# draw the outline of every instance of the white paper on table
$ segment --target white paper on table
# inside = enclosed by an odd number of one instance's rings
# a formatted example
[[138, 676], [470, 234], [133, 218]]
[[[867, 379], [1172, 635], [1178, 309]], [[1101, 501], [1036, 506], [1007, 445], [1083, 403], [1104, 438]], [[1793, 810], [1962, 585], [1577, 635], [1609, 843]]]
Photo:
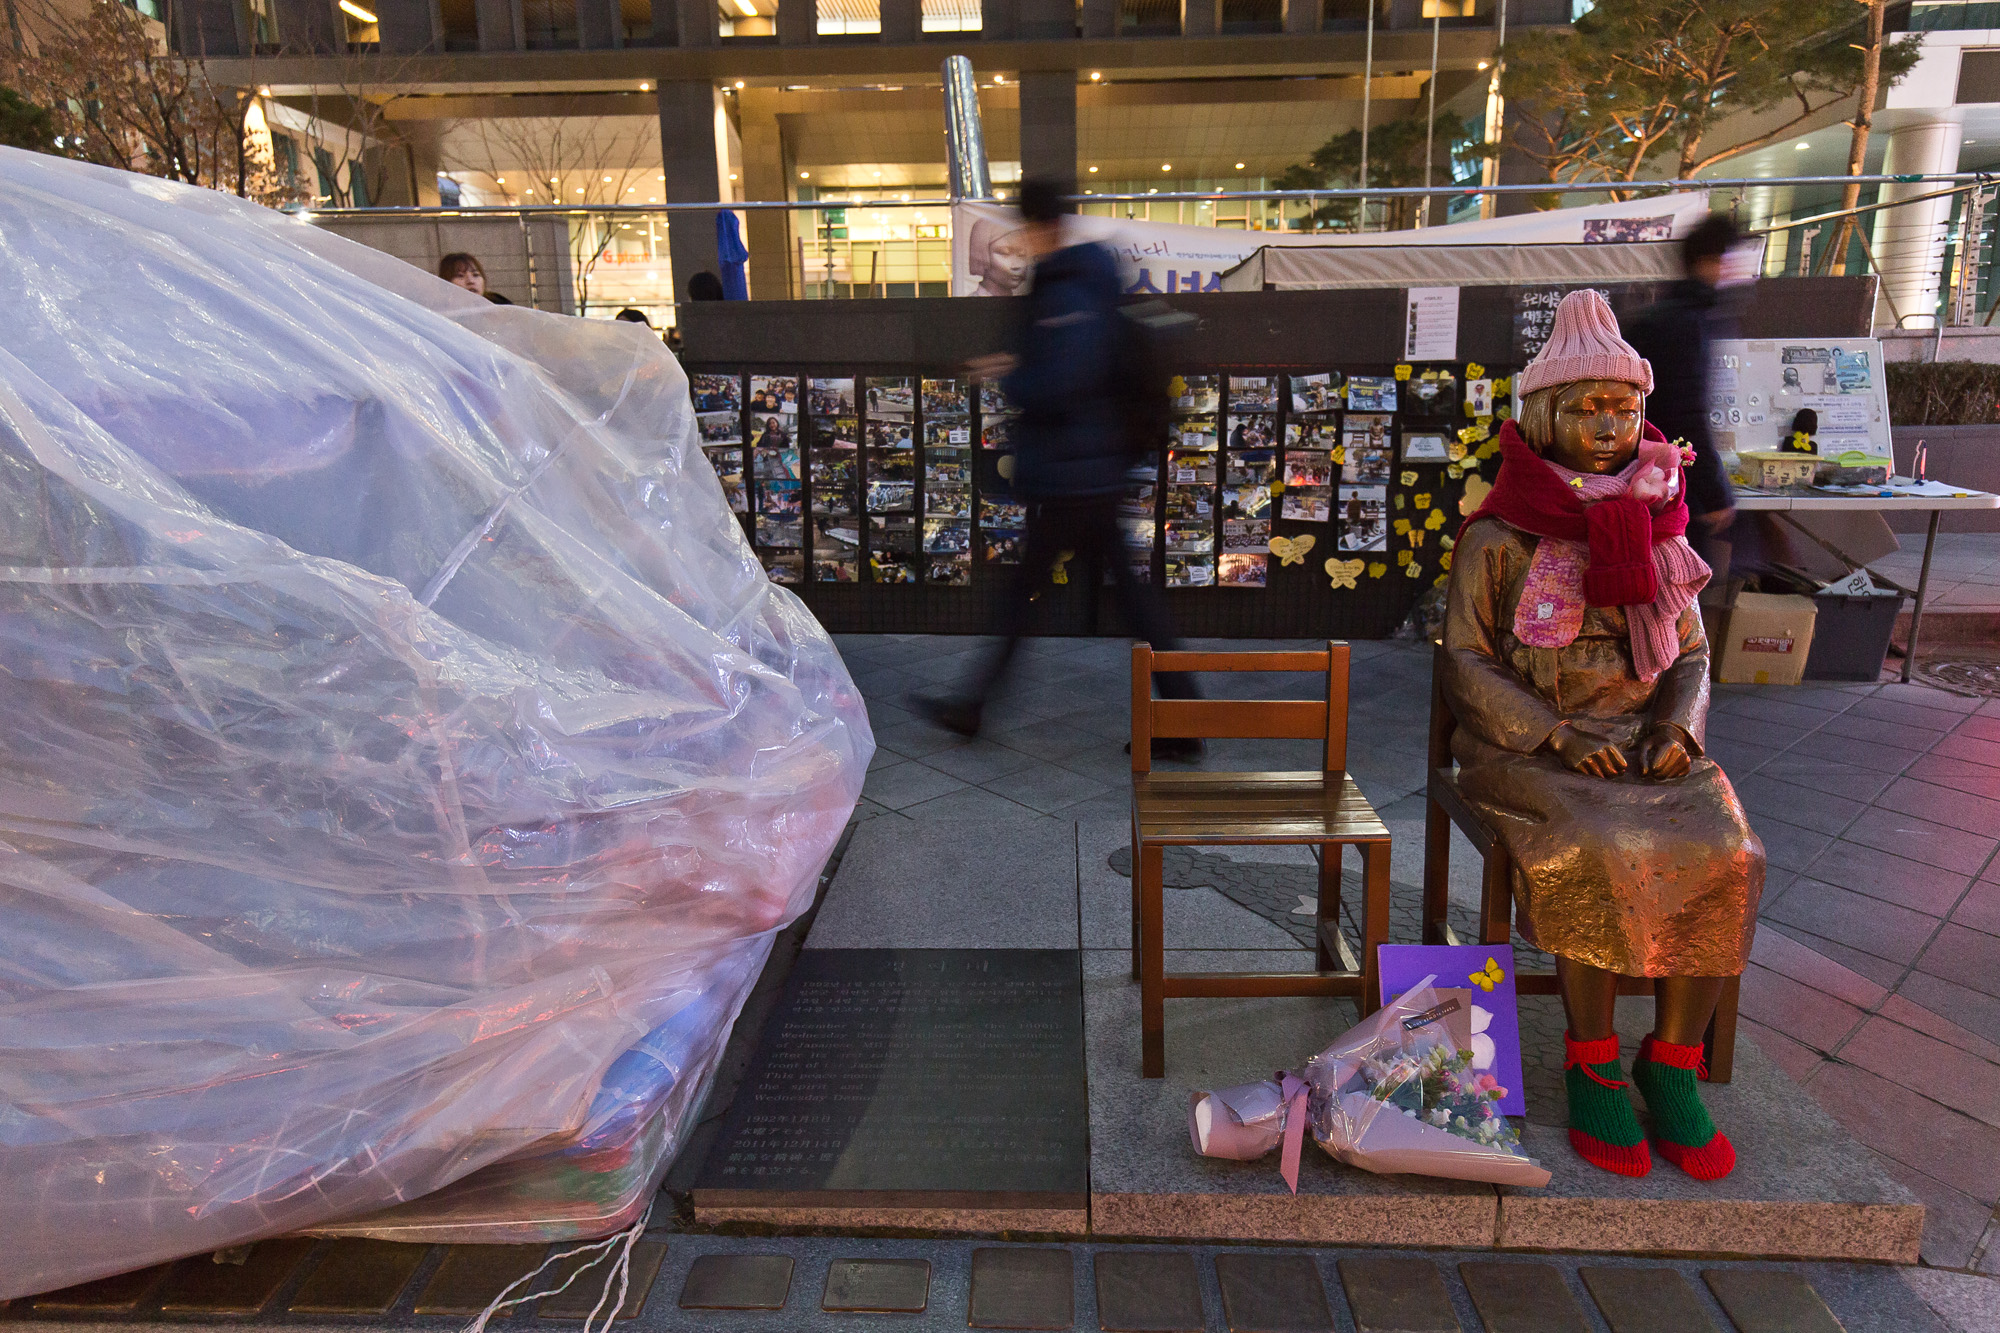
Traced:
[[1804, 395], [1801, 406], [1815, 410], [1819, 419], [1819, 427], [1822, 432], [1860, 432], [1865, 434], [1870, 423], [1872, 400], [1864, 395], [1820, 395]]
[[1448, 361], [1456, 359], [1459, 305], [1458, 287], [1408, 288], [1404, 361]]

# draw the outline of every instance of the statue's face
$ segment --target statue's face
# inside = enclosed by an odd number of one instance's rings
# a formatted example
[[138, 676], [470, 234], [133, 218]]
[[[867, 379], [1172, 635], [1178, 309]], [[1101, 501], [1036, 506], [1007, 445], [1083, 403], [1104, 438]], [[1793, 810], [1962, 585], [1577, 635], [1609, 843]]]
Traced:
[[1616, 380], [1585, 380], [1559, 388], [1554, 401], [1552, 439], [1544, 455], [1550, 460], [1579, 473], [1612, 474], [1626, 467], [1636, 455], [1642, 429], [1644, 397], [1637, 385]]

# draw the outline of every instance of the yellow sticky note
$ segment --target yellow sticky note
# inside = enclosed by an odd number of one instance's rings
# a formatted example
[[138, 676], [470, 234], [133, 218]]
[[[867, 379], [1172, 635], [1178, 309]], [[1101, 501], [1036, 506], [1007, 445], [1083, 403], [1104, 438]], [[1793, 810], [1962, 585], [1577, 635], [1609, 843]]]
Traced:
[[1455, 547], [1455, 538], [1448, 534], [1440, 536], [1440, 546], [1444, 551], [1449, 552]]
[[1367, 571], [1369, 577], [1379, 579], [1386, 574], [1388, 566], [1383, 562], [1370, 562]]
[[1412, 524], [1408, 518], [1398, 518], [1392, 525], [1393, 530], [1399, 535], [1409, 532]]
[[1410, 565], [1413, 559], [1413, 552], [1406, 549], [1397, 552], [1396, 559], [1396, 563], [1402, 566], [1406, 566]]
[[1408, 533], [1409, 544], [1413, 547], [1422, 547], [1425, 543], [1427, 533], [1424, 528], [1412, 528]]
[[1406, 577], [1414, 579], [1422, 577], [1423, 572], [1423, 568], [1421, 564], [1417, 563], [1411, 563], [1405, 567], [1405, 573]]
[[1413, 372], [1413, 367], [1408, 364], [1399, 364], [1394, 367], [1394, 378], [1398, 381], [1409, 381]]
[[1466, 365], [1465, 372], [1467, 380], [1475, 380], [1485, 377], [1485, 369], [1481, 363], [1473, 362]]
[[[1464, 469], [1459, 462], [1455, 461], [1446, 466], [1446, 475], [1448, 479], [1456, 480], [1462, 477]], [[1463, 451], [1461, 446], [1461, 456]]]
[[1420, 510], [1429, 509], [1432, 498], [1430, 493], [1420, 493], [1414, 496], [1414, 503], [1416, 508]]
[[1440, 554], [1440, 567], [1448, 572], [1451, 567], [1452, 559], [1452, 554], [1448, 549]]
[[1435, 531], [1441, 527], [1446, 519], [1442, 507], [1430, 511], [1424, 522], [1424, 528]]
[[1337, 446], [1331, 452], [1331, 460], [1333, 464], [1338, 465], [1344, 464], [1345, 460], [1345, 450], [1344, 446]]
[[1406, 507], [1405, 497], [1399, 493], [1394, 496], [1393, 502], [1396, 509], [1400, 510]]
[[1413, 470], [1404, 470], [1400, 475], [1399, 481], [1401, 485], [1407, 486], [1411, 486], [1417, 483], [1418, 479], [1418, 474]]

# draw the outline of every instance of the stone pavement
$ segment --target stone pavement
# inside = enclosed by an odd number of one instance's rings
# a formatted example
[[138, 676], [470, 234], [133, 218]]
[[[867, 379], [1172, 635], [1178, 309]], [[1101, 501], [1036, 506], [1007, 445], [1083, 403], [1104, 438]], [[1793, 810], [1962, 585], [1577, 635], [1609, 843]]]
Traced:
[[[2000, 913], [2000, 702], [1889, 683], [1718, 688], [1708, 746], [1736, 782], [1771, 859], [1760, 930], [1743, 994], [1744, 1031], [1928, 1205], [1923, 1254], [1928, 1265], [1993, 1275], [2000, 1266]], [[971, 670], [987, 642], [940, 636], [852, 636], [839, 643], [870, 705], [879, 747], [856, 819], [954, 823], [969, 851], [1026, 821], [1107, 821], [1127, 818], [1128, 646], [1115, 640], [1045, 639], [1025, 646], [1008, 696], [991, 707], [985, 734], [969, 742], [919, 720], [904, 706], [908, 690], [946, 688]], [[1353, 644], [1351, 758], [1354, 775], [1396, 836], [1393, 879], [1405, 887], [1421, 881], [1422, 769], [1429, 694], [1429, 647], [1395, 642]], [[1206, 768], [1310, 768], [1309, 742], [1212, 743]], [[1471, 901], [1471, 849], [1462, 844], [1454, 857], [1454, 898]], [[1271, 645], [1219, 640], [1192, 645], [1233, 651]], [[1231, 693], [1255, 697], [1258, 686], [1212, 677]], [[1311, 681], [1284, 681], [1296, 698]]]
[[[2000, 613], [2000, 540], [1992, 533], [1945, 533], [1939, 533], [1933, 559], [1926, 614]], [[1921, 535], [1901, 534], [1904, 548], [1872, 563], [1870, 567], [1914, 591], [1920, 575], [1923, 540]]]

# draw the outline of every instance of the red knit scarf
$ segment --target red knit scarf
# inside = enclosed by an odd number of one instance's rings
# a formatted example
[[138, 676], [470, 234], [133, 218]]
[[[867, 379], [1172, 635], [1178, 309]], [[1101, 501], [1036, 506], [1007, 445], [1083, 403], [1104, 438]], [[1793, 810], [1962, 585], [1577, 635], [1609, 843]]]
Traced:
[[[1588, 605], [1603, 607], [1652, 603], [1660, 592], [1651, 547], [1684, 535], [1689, 515], [1684, 499], [1678, 494], [1655, 514], [1639, 499], [1627, 496], [1586, 505], [1573, 488], [1564, 484], [1523, 439], [1513, 420], [1507, 420], [1500, 430], [1501, 464], [1494, 487], [1478, 510], [1461, 526], [1460, 534], [1481, 518], [1494, 517], [1535, 536], [1587, 544], [1590, 559], [1583, 586]], [[1650, 423], [1644, 425], [1645, 438], [1665, 443], [1665, 437]]]

